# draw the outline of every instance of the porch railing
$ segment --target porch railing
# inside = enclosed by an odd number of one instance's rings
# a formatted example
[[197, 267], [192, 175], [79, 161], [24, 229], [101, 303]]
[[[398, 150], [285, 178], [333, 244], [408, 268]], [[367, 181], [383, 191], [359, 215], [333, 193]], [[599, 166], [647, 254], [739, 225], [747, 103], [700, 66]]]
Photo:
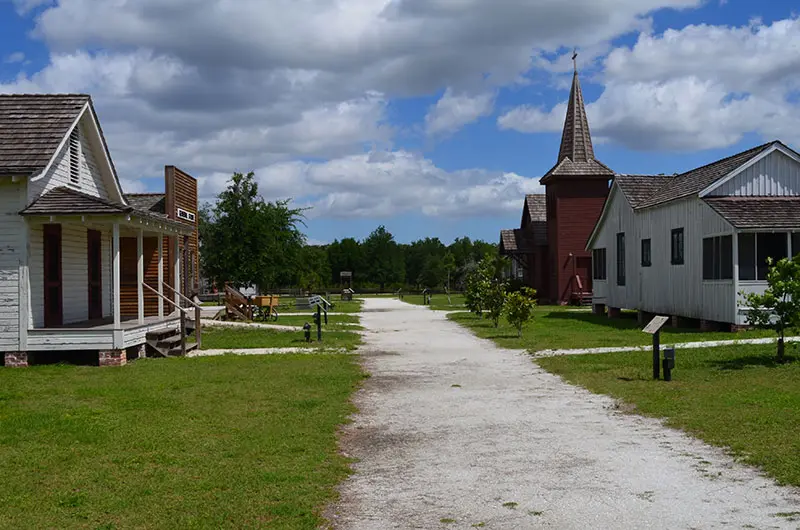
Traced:
[[[180, 334], [181, 354], [185, 356], [186, 352], [186, 346], [187, 328], [186, 324], [187, 318], [188, 308], [184, 308], [173, 300], [167, 297], [143, 281], [142, 285], [146, 288], [178, 310], [180, 315]], [[201, 307], [184, 296], [165, 283], [163, 285], [170, 289], [178, 295], [180, 299], [184, 300], [190, 304], [194, 309], [195, 317], [195, 337], [198, 350], [202, 345], [201, 320]]]

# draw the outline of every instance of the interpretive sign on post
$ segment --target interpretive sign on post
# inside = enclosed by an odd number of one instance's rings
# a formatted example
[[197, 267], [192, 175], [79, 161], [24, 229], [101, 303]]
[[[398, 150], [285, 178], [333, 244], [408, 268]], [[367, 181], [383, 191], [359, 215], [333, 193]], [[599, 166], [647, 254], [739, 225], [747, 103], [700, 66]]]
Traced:
[[659, 359], [660, 355], [660, 330], [669, 320], [669, 316], [655, 316], [642, 331], [653, 336], [653, 379], [659, 379], [660, 375]]

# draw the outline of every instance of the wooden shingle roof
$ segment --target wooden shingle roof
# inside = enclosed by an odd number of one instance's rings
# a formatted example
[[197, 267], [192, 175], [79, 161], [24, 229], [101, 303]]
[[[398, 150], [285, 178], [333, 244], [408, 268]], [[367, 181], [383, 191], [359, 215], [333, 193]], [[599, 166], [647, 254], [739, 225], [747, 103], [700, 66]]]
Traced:
[[529, 253], [534, 251], [534, 243], [531, 239], [530, 235], [525, 230], [519, 229], [515, 229], [511, 230], [501, 230], [501, 250], [506, 253], [513, 253], [517, 254], [522, 253]]
[[90, 99], [88, 95], [72, 94], [63, 95], [0, 95], [0, 174], [21, 175], [28, 175], [45, 168], [68, 131]]
[[615, 177], [615, 181], [633, 208], [652, 197], [658, 191], [668, 185], [674, 176], [652, 175], [630, 175], [620, 174]]
[[656, 192], [649, 198], [639, 204], [636, 208], [647, 208], [692, 195], [698, 194], [710, 185], [751, 160], [778, 142], [770, 142], [745, 151], [675, 176], [666, 186]]
[[720, 215], [738, 229], [800, 229], [800, 197], [793, 196], [775, 197], [731, 197], [716, 197], [703, 199], [706, 203]]
[[531, 221], [546, 221], [546, 196], [543, 194], [528, 194], [525, 198], [525, 206]]
[[125, 197], [128, 203], [136, 209], [138, 210], [147, 211], [166, 217], [166, 208], [165, 199], [166, 197], [164, 193], [145, 193], [141, 194], [126, 194]]
[[48, 191], [38, 198], [26, 208], [19, 213], [23, 215], [70, 215], [93, 214], [120, 214], [133, 211], [132, 207], [116, 203], [80, 192], [66, 187], [58, 187]]

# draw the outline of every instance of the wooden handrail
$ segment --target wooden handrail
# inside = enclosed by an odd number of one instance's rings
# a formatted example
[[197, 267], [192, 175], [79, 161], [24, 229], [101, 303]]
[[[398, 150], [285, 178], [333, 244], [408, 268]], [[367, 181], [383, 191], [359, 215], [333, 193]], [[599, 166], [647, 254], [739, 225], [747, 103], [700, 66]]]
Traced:
[[170, 304], [183, 313], [189, 311], [186, 309], [181, 307], [172, 300], [171, 300], [143, 281], [142, 285], [161, 298]]
[[165, 282], [162, 282], [163, 286], [167, 287], [169, 289], [175, 294], [177, 294], [180, 298], [189, 303], [192, 307], [197, 308], [201, 307], [200, 306], [173, 288]]
[[[186, 317], [189, 310], [180, 306], [144, 282], [142, 282], [142, 285], [173, 306], [180, 311], [181, 326], [181, 341], [182, 355], [185, 355], [186, 349]], [[195, 337], [197, 345], [197, 348], [200, 348], [202, 343], [201, 306], [189, 301], [194, 308], [195, 316]], [[175, 292], [181, 297], [180, 293]]]

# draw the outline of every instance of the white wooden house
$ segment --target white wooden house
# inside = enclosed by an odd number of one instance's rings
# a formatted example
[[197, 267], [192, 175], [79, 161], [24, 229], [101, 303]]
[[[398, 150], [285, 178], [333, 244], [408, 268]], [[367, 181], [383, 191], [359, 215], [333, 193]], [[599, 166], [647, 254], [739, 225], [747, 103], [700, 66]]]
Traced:
[[[181, 289], [181, 244], [196, 231], [194, 224], [181, 222], [153, 210], [134, 207], [124, 195], [89, 95], [1, 95], [0, 100], [0, 306], [0, 346], [6, 366], [27, 364], [30, 353], [49, 351], [98, 351], [100, 364], [124, 364], [127, 355], [141, 352], [148, 339], [171, 341], [179, 320], [178, 306], [187, 304], [173, 288]], [[122, 259], [121, 244], [127, 237], [136, 249], [133, 259]], [[144, 271], [158, 259], [158, 279], [146, 285]], [[162, 281], [167, 270], [171, 284]], [[149, 256], [142, 250], [147, 247], [154, 249]], [[164, 263], [169, 253], [172, 263]], [[148, 295], [153, 302], [147, 307]]]
[[603, 312], [607, 306], [609, 316], [618, 316], [620, 309], [639, 310], [643, 318], [655, 313], [698, 320], [707, 328], [722, 322], [736, 327], [746, 325], [746, 315], [739, 292], [763, 292], [766, 286], [767, 257], [780, 258], [800, 253], [800, 155], [780, 142], [774, 141], [679, 175], [669, 176], [616, 175], [598, 222], [587, 244], [593, 255], [593, 301], [595, 312]]

